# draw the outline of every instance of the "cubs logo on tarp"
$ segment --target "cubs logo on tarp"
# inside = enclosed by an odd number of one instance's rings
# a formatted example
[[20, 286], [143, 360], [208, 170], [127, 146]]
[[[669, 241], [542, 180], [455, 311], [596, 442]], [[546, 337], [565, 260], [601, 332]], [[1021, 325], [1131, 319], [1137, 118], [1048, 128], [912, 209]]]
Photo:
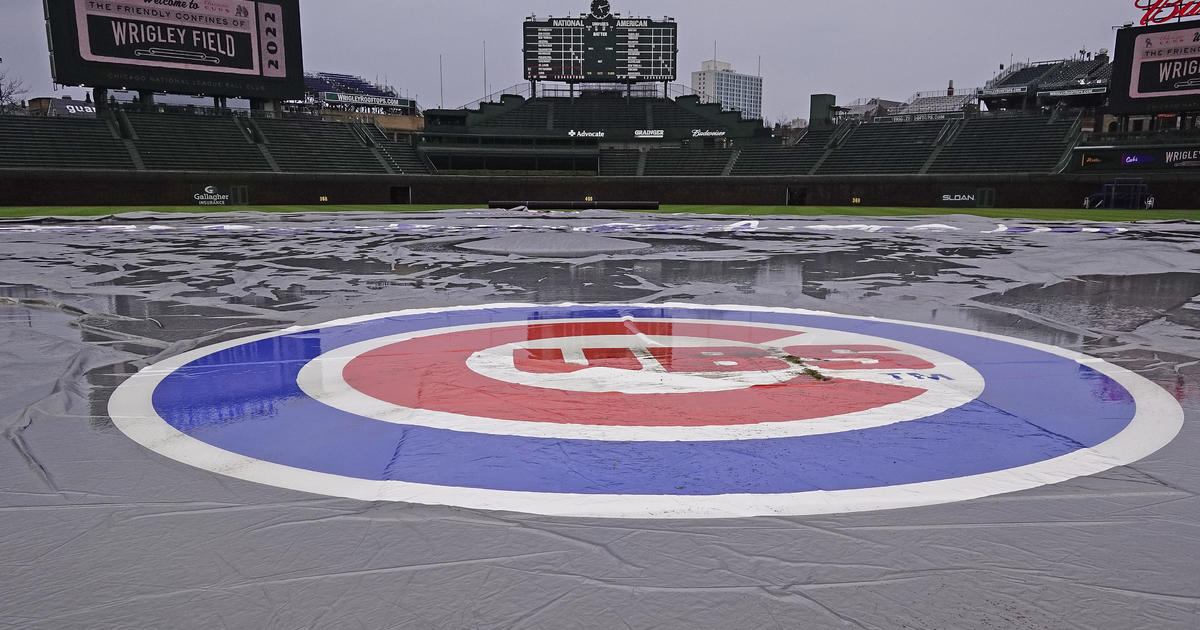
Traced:
[[946, 503], [1021, 490], [1093, 474], [1146, 457], [1170, 442], [1182, 427], [1182, 409], [1163, 389], [1126, 370], [1081, 354], [1026, 341], [934, 326], [798, 310], [670, 305], [502, 305], [390, 313], [280, 331], [189, 352], [143, 370], [121, 386], [110, 400], [110, 413], [120, 430], [157, 453], [214, 472], [284, 488], [371, 501], [397, 501], [554, 515], [629, 518], [705, 518], [850, 512]]

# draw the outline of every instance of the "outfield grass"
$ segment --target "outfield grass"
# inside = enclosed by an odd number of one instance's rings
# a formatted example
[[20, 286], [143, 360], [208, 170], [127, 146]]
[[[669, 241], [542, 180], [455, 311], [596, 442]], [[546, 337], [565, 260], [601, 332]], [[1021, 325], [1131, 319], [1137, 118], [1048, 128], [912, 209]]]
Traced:
[[[802, 216], [809, 217], [832, 216], [877, 217], [908, 216], [931, 216], [964, 214], [996, 219], [1022, 219], [1026, 220], [1128, 222], [1147, 220], [1183, 220], [1200, 222], [1200, 210], [1154, 210], [1148, 211], [1033, 209], [958, 209], [936, 208], [752, 206], [668, 205], [655, 212], [660, 214], [683, 213], [758, 216]], [[215, 207], [171, 206], [138, 207], [0, 207], [0, 218], [19, 218], [45, 216], [98, 216], [134, 212], [190, 213], [244, 212], [248, 211], [274, 213], [369, 211], [374, 212], [420, 212], [462, 209], [463, 205], [318, 205], [314, 206], [261, 206]]]

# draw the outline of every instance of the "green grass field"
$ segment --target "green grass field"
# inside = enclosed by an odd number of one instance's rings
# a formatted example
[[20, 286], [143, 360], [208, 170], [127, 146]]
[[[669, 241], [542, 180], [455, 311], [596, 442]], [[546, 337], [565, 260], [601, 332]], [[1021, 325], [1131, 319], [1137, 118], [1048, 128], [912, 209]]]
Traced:
[[[670, 205], [661, 207], [656, 213], [665, 214], [677, 213], [742, 215], [747, 216], [800, 216], [809, 217], [832, 216], [877, 217], [908, 216], [934, 216], [964, 214], [996, 219], [1019, 220], [1125, 222], [1152, 220], [1183, 220], [1200, 222], [1200, 210], [1163, 210], [1141, 211], [1108, 210], [1014, 209], [958, 209], [936, 208], [756, 206], [726, 206]], [[321, 205], [317, 206], [246, 206], [221, 208], [181, 206], [137, 207], [0, 207], [0, 218], [19, 218], [49, 216], [97, 216], [133, 212], [189, 213], [244, 212], [284, 213], [365, 211], [406, 213], [463, 209], [461, 205]]]

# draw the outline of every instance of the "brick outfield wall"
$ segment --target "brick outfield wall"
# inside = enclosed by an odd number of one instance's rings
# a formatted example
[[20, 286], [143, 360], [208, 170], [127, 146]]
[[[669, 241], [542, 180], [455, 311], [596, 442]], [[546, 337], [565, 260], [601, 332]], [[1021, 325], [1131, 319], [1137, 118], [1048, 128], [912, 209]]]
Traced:
[[[0, 206], [116, 206], [193, 205], [196, 188], [211, 185], [223, 188], [245, 185], [251, 205], [319, 205], [323, 196], [329, 204], [386, 204], [411, 199], [411, 203], [481, 205], [495, 199], [581, 201], [591, 197], [598, 201], [658, 201], [664, 204], [740, 205], [785, 205], [790, 197], [795, 205], [848, 206], [856, 199], [865, 206], [935, 207], [940, 206], [974, 206], [969, 202], [944, 201], [943, 197], [975, 194], [981, 189], [993, 189], [995, 207], [1081, 208], [1085, 196], [1099, 192], [1115, 176], [1094, 174], [949, 176], [686, 177], [669, 178], [412, 176], [392, 175], [329, 175], [150, 172], [52, 171], [0, 170]], [[1200, 209], [1200, 175], [1148, 175], [1144, 177], [1160, 209]]]

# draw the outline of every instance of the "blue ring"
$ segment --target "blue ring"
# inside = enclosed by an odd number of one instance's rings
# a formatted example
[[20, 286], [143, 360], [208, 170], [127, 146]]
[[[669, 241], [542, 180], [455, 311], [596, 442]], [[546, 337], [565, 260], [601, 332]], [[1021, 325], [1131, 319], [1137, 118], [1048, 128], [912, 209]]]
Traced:
[[[390, 480], [456, 487], [554, 493], [652, 495], [770, 494], [874, 488], [984, 474], [1048, 460], [1105, 442], [1128, 426], [1137, 410], [1131, 393], [1112, 379], [1071, 359], [1013, 343], [969, 334], [896, 323], [818, 315], [727, 310], [629, 307], [521, 307], [404, 315], [290, 334], [236, 346], [193, 361], [166, 377], [153, 392], [153, 406], [161, 417], [180, 432], [226, 451], [283, 465], [364, 480]], [[715, 442], [614, 442], [475, 434], [377, 421], [332, 408], [308, 397], [297, 385], [297, 374], [311, 359], [340, 347], [385, 336], [449, 326], [578, 318], [684, 318], [815, 327], [882, 337], [924, 347], [961, 359], [983, 375], [986, 390], [971, 403], [922, 419], [875, 428], [814, 436]]]

